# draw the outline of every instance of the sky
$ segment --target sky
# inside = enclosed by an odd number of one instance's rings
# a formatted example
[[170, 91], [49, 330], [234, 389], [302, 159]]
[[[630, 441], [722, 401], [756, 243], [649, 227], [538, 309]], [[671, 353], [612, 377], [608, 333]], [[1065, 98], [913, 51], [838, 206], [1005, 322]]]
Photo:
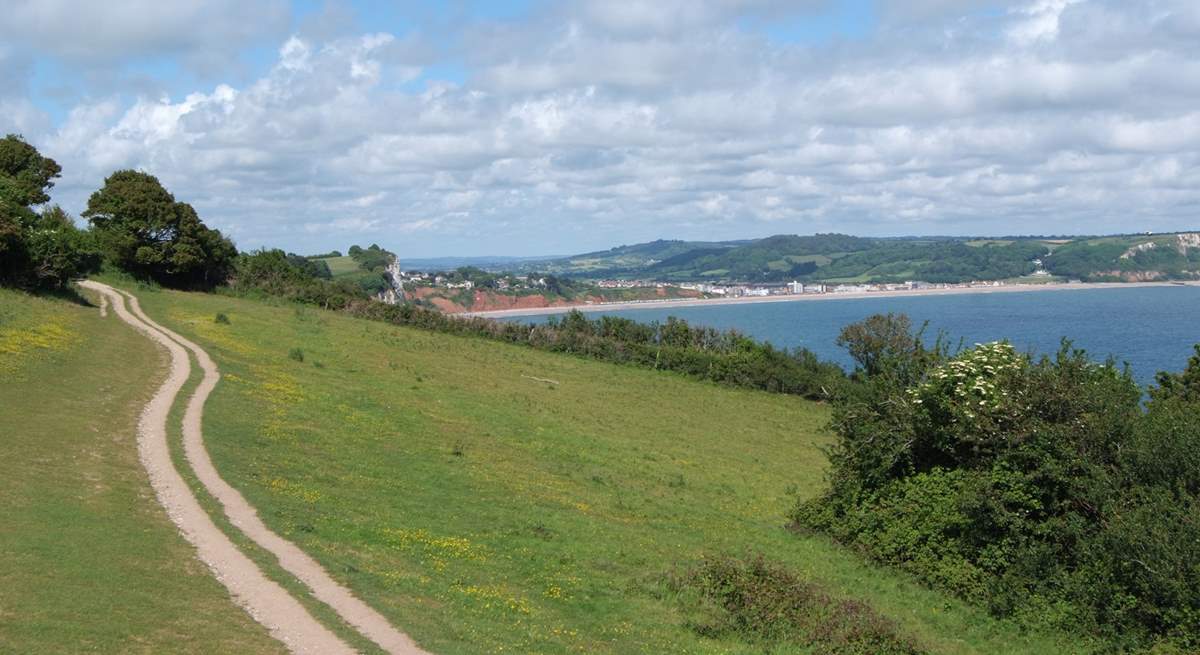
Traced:
[[0, 19], [0, 133], [17, 132], [64, 167], [52, 199], [76, 215], [113, 170], [132, 168], [149, 172], [245, 250], [271, 246], [307, 254], [375, 242], [406, 257], [568, 254], [661, 238], [722, 240], [831, 231], [868, 236], [935, 235], [1092, 234], [1200, 229], [1200, 4], [1194, 0], [1035, 0], [999, 3], [982, 0], [611, 0], [414, 2], [274, 0], [8, 0]]

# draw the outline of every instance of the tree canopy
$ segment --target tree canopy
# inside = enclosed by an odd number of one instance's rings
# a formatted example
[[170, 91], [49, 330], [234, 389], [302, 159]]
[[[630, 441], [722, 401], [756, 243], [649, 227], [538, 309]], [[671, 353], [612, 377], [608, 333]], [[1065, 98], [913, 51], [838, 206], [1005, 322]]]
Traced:
[[46, 203], [50, 199], [48, 192], [53, 186], [53, 180], [61, 175], [61, 167], [55, 160], [43, 156], [31, 145], [25, 142], [20, 136], [10, 134], [0, 141], [0, 197], [24, 207]]
[[0, 283], [27, 288], [55, 288], [65, 286], [73, 279], [96, 269], [99, 262], [89, 236], [76, 228], [72, 219], [56, 205], [38, 213], [32, 207], [50, 201], [48, 192], [53, 186], [53, 180], [59, 176], [61, 168], [54, 160], [43, 156], [31, 145], [18, 136], [11, 134], [0, 140]]
[[112, 263], [136, 276], [147, 277], [171, 286], [194, 287], [211, 287], [224, 282], [230, 271], [237, 252], [232, 242], [218, 231], [207, 227], [191, 205], [176, 200], [152, 174], [132, 170], [121, 170], [107, 177], [103, 187], [89, 198], [87, 210], [83, 214], [97, 232], [99, 243]]

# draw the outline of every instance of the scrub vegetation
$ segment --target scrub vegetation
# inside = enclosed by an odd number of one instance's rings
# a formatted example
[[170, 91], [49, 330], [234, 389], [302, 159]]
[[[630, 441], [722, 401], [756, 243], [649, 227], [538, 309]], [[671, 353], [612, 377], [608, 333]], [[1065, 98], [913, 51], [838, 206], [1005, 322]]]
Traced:
[[1143, 408], [1143, 391], [1113, 362], [1097, 363], [1065, 342], [1057, 356], [1034, 359], [1001, 342], [979, 345], [952, 355], [939, 343], [926, 345], [903, 317], [877, 316], [842, 333], [859, 365], [853, 384], [833, 404], [833, 427], [839, 437], [831, 452], [831, 489], [818, 497], [801, 500], [792, 516], [798, 527], [825, 533], [881, 562], [894, 565], [993, 612], [1026, 623], [1053, 623], [1101, 639], [1122, 650], [1156, 647], [1167, 653], [1200, 651], [1200, 422], [1200, 346], [1183, 374], [1161, 374]]

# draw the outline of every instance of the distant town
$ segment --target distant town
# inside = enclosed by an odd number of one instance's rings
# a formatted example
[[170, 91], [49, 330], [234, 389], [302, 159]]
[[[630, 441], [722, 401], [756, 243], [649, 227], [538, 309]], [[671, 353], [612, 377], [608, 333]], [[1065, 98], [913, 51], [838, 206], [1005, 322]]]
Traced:
[[786, 283], [739, 284], [682, 283], [675, 285], [665, 283], [633, 280], [602, 280], [596, 284], [601, 288], [631, 288], [672, 286], [687, 290], [693, 290], [706, 296], [727, 298], [748, 297], [762, 297], [780, 295], [864, 293], [873, 292], [891, 292], [938, 289], [995, 287], [1010, 284], [1005, 281], [975, 281], [963, 283], [933, 283], [921, 281], [909, 281], [898, 283], [833, 284], [815, 282], [805, 283], [794, 281]]

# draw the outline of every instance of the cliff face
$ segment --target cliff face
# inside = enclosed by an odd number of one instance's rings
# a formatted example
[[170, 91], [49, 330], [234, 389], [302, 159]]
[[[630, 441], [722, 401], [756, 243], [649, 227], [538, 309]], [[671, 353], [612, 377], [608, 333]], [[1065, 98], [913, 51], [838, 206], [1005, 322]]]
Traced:
[[398, 258], [393, 256], [389, 264], [386, 269], [386, 274], [391, 286], [378, 294], [377, 299], [388, 304], [397, 304], [404, 296], [400, 264]]
[[1200, 233], [1187, 233], [1177, 235], [1177, 247], [1182, 254], [1186, 254], [1187, 250], [1196, 248], [1200, 248]]
[[537, 308], [575, 304], [581, 304], [585, 302], [599, 300], [589, 296], [588, 298], [571, 301], [561, 298], [556, 298], [552, 301], [541, 294], [527, 295], [508, 295], [487, 291], [476, 291], [474, 297], [471, 311], [487, 311], [509, 309]]

